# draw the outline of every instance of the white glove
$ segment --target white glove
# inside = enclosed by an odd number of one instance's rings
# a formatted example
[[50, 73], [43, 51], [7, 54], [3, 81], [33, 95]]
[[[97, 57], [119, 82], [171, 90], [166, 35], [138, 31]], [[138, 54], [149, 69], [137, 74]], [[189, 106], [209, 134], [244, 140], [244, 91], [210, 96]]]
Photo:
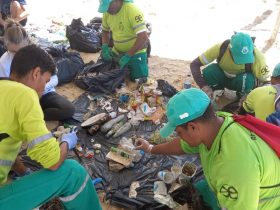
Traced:
[[154, 145], [150, 144], [147, 140], [141, 138], [137, 138], [135, 144], [136, 144], [136, 148], [134, 149], [141, 150], [142, 150], [146, 152], [147, 153], [151, 154], [151, 151]]

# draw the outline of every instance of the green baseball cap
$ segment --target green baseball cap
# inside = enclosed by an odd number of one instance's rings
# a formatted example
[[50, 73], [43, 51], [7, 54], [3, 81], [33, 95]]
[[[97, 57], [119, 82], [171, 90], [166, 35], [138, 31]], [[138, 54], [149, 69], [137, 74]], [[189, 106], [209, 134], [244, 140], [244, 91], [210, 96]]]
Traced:
[[102, 13], [106, 13], [108, 11], [110, 4], [112, 1], [113, 0], [100, 0], [100, 4], [98, 10], [98, 12]]
[[272, 74], [272, 77], [276, 77], [280, 76], [280, 63], [278, 63], [275, 67]]
[[167, 124], [160, 130], [160, 135], [164, 138], [168, 137], [176, 128], [178, 126], [193, 120], [203, 115], [210, 103], [210, 99], [207, 95], [206, 93], [199, 89], [195, 88], [189, 88], [191, 89], [186, 89], [179, 92], [170, 99], [167, 105], [167, 109], [166, 113], [168, 120]]
[[230, 42], [230, 48], [231, 54], [235, 63], [237, 64], [241, 64], [254, 63], [254, 44], [252, 38], [247, 34], [240, 32], [241, 33], [237, 33], [232, 36]]

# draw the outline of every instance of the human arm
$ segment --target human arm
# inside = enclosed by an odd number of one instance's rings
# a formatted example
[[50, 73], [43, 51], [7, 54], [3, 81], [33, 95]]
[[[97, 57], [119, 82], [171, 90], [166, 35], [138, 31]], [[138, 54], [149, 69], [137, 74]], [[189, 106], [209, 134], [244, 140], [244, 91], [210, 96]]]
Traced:
[[57, 75], [53, 75], [50, 80], [45, 86], [45, 88], [44, 92], [46, 93], [55, 88], [58, 84], [58, 79]]
[[47, 93], [54, 89], [58, 84], [58, 79], [57, 75], [52, 75], [54, 76], [51, 76], [50, 80], [45, 86], [44, 93]]
[[270, 74], [271, 74], [267, 65], [266, 62], [265, 56], [255, 47], [254, 50], [255, 60], [252, 66], [252, 69], [253, 73], [258, 80], [262, 82], [265, 82], [270, 81]]
[[142, 32], [137, 34], [137, 37], [135, 42], [133, 46], [127, 53], [127, 55], [132, 56], [138, 51], [145, 48], [146, 46], [147, 41], [148, 43], [148, 36], [146, 31], [144, 31]]
[[146, 48], [148, 42], [148, 38], [146, 24], [144, 19], [144, 15], [142, 13], [139, 9], [135, 7], [131, 7], [128, 13], [128, 17], [131, 28], [135, 34], [136, 35], [136, 39], [135, 41], [128, 51], [120, 58], [119, 63], [120, 68], [122, 69], [129, 63], [131, 59], [135, 54], [141, 50]]
[[190, 65], [190, 68], [194, 79], [197, 85], [201, 88], [205, 86], [207, 86], [207, 84], [204, 79], [201, 72], [201, 66], [203, 66], [203, 64], [200, 60], [198, 56], [197, 58], [192, 61]]
[[162, 144], [151, 146], [150, 146], [151, 144], [147, 141], [143, 139], [140, 138], [136, 140], [136, 149], [140, 149], [143, 150], [148, 153], [155, 154], [174, 155], [181, 155], [185, 154], [185, 153], [181, 147], [180, 140], [181, 139], [177, 138], [170, 142]]
[[108, 46], [110, 39], [110, 32], [108, 31], [103, 30], [102, 33], [102, 44], [107, 44]]
[[21, 11], [23, 11], [17, 16], [19, 17], [14, 18], [15, 21], [20, 22], [22, 20], [26, 19], [29, 15], [28, 7], [25, 1], [21, 1], [23, 2], [20, 2]]
[[101, 54], [102, 58], [106, 61], [112, 61], [113, 58], [111, 50], [109, 47], [111, 33], [110, 35], [110, 29], [106, 21], [106, 15], [103, 15], [102, 24], [102, 39]]
[[243, 159], [238, 161], [234, 160], [226, 161], [218, 168], [216, 166], [212, 169], [216, 171], [212, 179], [212, 185], [214, 182], [214, 192], [215, 192], [220, 205], [222, 209], [232, 210], [247, 209], [258, 209], [260, 192], [260, 174], [259, 169], [257, 164], [246, 163]]
[[48, 169], [55, 170], [59, 167], [66, 157], [68, 149], [68, 144], [64, 143], [60, 145], [57, 141], [48, 130], [45, 123], [43, 113], [40, 105], [38, 96], [34, 91], [30, 89], [23, 94], [22, 94], [16, 99], [15, 104], [15, 111], [18, 117], [20, 127], [21, 139], [25, 140], [27, 144], [27, 155], [32, 159], [40, 163], [43, 167]]
[[253, 90], [249, 93], [244, 101], [243, 100], [242, 107], [240, 109], [239, 114], [242, 114], [251, 113], [251, 114], [255, 113], [254, 107], [254, 103], [256, 103], [257, 102], [255, 96], [256, 89], [254, 90]]

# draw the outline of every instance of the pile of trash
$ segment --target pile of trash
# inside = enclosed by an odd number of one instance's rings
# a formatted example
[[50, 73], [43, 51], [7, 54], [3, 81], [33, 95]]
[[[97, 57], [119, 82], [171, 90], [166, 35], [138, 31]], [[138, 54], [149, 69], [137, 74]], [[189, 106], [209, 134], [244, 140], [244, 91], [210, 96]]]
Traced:
[[[78, 135], [79, 142], [75, 149], [77, 153], [73, 154], [72, 158], [82, 159], [81, 163], [86, 166], [93, 180], [99, 178], [103, 180], [95, 185], [98, 192], [105, 192], [105, 199], [114, 205], [129, 209], [166, 209], [166, 206], [179, 208], [185, 203], [195, 203], [192, 199], [191, 194], [186, 196], [186, 192], [194, 191], [189, 184], [193, 180], [201, 179], [203, 177], [202, 170], [200, 166], [199, 158], [195, 155], [174, 156], [156, 155], [150, 155], [135, 149], [135, 142], [137, 138], [143, 138], [154, 144], [159, 144], [171, 141], [176, 136], [175, 132], [172, 137], [165, 139], [160, 137], [159, 131], [166, 121], [165, 111], [167, 103], [170, 97], [176, 94], [177, 90], [166, 81], [148, 79], [147, 81], [143, 80], [136, 81], [137, 88], [132, 90], [122, 83], [120, 87], [115, 89], [114, 93], [107, 94], [103, 92], [88, 91], [73, 102], [76, 108], [76, 112], [73, 117], [74, 118], [66, 123], [79, 127]], [[192, 164], [193, 168], [193, 174], [188, 169], [184, 173], [186, 163]], [[162, 190], [157, 189], [158, 184]], [[184, 198], [180, 197], [185, 194]]]

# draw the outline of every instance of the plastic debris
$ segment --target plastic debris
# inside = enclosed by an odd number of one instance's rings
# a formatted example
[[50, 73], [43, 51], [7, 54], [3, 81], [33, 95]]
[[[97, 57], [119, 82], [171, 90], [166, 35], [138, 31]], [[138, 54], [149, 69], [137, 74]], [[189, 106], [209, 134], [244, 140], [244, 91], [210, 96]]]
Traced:
[[136, 198], [137, 197], [137, 193], [136, 189], [140, 187], [140, 185], [138, 181], [135, 181], [131, 183], [129, 191], [129, 198]]
[[114, 125], [124, 119], [124, 115], [119, 115], [119, 116], [114, 119], [113, 119], [109, 121], [103, 125], [101, 127], [101, 131], [105, 133], [106, 132], [110, 130]]

